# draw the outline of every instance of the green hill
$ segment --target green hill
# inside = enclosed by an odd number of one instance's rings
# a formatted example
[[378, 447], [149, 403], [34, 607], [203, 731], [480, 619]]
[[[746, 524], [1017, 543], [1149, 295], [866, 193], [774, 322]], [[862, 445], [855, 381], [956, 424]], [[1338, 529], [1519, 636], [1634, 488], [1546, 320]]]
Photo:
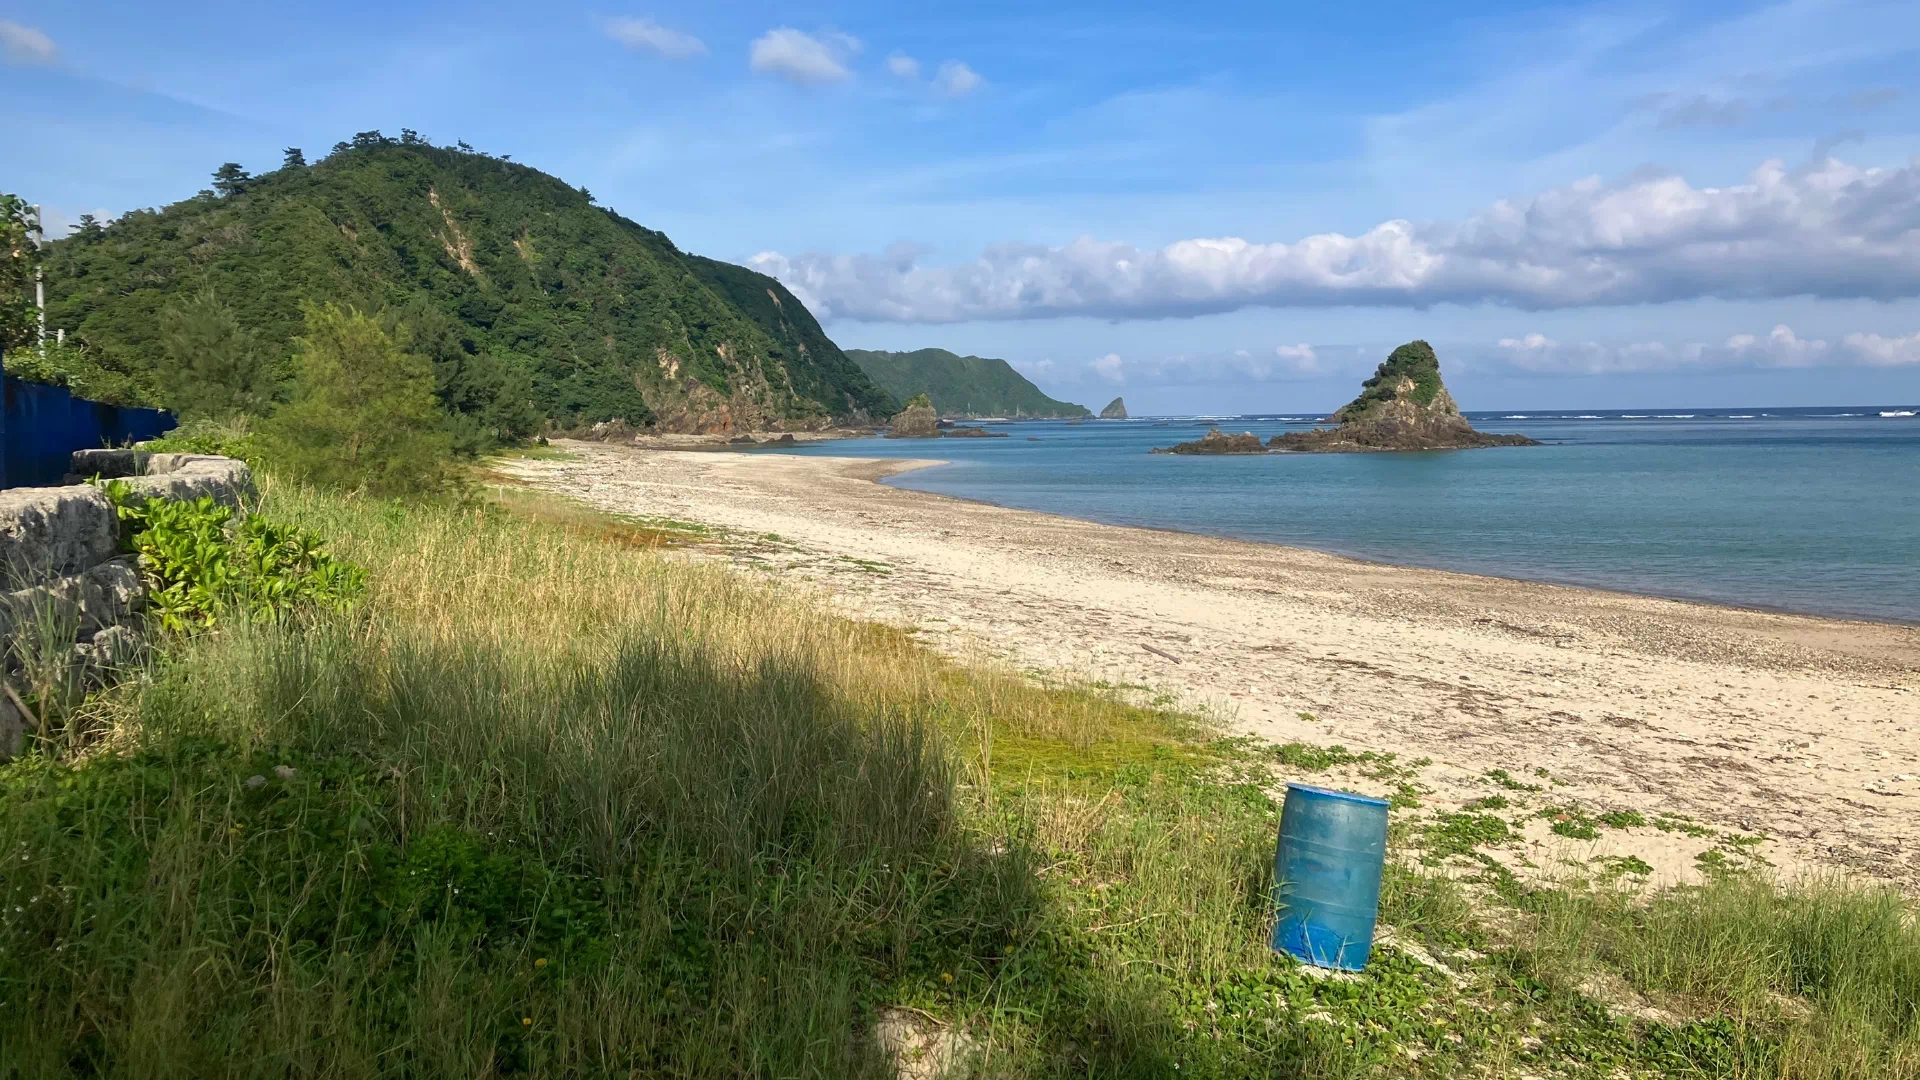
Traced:
[[850, 349], [846, 354], [880, 387], [900, 400], [926, 392], [941, 415], [977, 417], [984, 416], [1077, 418], [1092, 415], [1085, 407], [1049, 398], [1002, 359], [958, 355], [944, 349], [930, 348], [907, 353]]
[[443, 403], [450, 411], [492, 409], [504, 397], [565, 425], [617, 419], [667, 430], [803, 429], [890, 415], [897, 405], [826, 337], [797, 299], [771, 277], [681, 252], [667, 237], [593, 203], [590, 195], [536, 169], [465, 149], [433, 146], [407, 131], [399, 141], [367, 131], [310, 166], [297, 160], [261, 177], [223, 169], [216, 188], [162, 209], [133, 211], [104, 228], [93, 224], [49, 247], [49, 321], [83, 341], [91, 358], [160, 394], [152, 379], [164, 311], [210, 288], [266, 349], [284, 354], [302, 324], [302, 301], [333, 301], [383, 313], [413, 328], [418, 350], [433, 353]]

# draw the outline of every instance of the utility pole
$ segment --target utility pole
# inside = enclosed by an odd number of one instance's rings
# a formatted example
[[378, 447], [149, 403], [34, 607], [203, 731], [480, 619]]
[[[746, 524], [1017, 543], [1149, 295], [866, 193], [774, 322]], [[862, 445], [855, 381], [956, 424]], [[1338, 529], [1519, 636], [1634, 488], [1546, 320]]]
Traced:
[[41, 264], [41, 257], [44, 244], [44, 230], [41, 204], [34, 204], [34, 243], [36, 255], [35, 276], [35, 292], [38, 317], [38, 339], [41, 352], [44, 356], [47, 337], [44, 280], [44, 270]]

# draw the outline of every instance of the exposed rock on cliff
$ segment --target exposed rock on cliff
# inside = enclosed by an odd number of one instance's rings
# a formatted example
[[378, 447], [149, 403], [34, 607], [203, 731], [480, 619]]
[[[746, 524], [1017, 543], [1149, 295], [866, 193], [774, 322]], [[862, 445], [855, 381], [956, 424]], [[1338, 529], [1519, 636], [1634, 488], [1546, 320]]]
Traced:
[[1155, 448], [1152, 453], [1221, 455], [1228, 454], [1259, 454], [1268, 452], [1258, 437], [1249, 432], [1238, 435], [1229, 435], [1216, 428], [1210, 430], [1202, 439], [1178, 444], [1169, 448]]
[[1099, 417], [1103, 419], [1128, 419], [1128, 414], [1122, 397], [1117, 397], [1100, 411]]
[[1489, 434], [1476, 431], [1462, 414], [1441, 380], [1437, 357], [1427, 341], [1414, 341], [1398, 347], [1364, 384], [1360, 395], [1332, 415], [1337, 428], [1285, 433], [1270, 439], [1270, 447], [1280, 450], [1318, 452], [1402, 451], [1538, 445], [1537, 441], [1522, 435]]
[[941, 433], [938, 427], [939, 419], [927, 394], [916, 395], [907, 401], [904, 409], [893, 418], [888, 438], [925, 438], [936, 437]]

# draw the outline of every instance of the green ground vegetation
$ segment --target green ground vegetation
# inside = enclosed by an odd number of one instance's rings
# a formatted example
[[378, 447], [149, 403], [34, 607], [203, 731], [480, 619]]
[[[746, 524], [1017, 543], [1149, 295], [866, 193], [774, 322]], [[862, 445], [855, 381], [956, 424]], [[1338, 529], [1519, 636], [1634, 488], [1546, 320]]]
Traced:
[[849, 350], [846, 354], [879, 386], [900, 400], [926, 393], [942, 416], [963, 417], [999, 416], [1016, 417], [1080, 418], [1093, 415], [1086, 407], [1048, 397], [1003, 359], [958, 355], [944, 349], [930, 348], [907, 352]]
[[[1779, 887], [1746, 872], [1655, 894], [1463, 881], [1420, 863], [1423, 835], [1399, 809], [1381, 915], [1390, 939], [1359, 978], [1320, 976], [1267, 949], [1277, 781], [1336, 768], [1412, 770], [1413, 764], [1303, 745], [1282, 752], [1220, 737], [1204, 718], [1131, 705], [1114, 692], [953, 665], [897, 629], [841, 619], [777, 582], [651, 551], [643, 525], [509, 488], [494, 501], [384, 500], [268, 478], [258, 512], [366, 571], [356, 602], [165, 636], [158, 659], [107, 689], [44, 709], [69, 737], [0, 770], [0, 1076], [455, 1076], [892, 1077], [868, 1032], [884, 1009], [966, 1033], [979, 1077], [1920, 1077], [1920, 933], [1900, 896], [1842, 884]], [[1444, 825], [1461, 854], [1498, 840], [1486, 807]]]

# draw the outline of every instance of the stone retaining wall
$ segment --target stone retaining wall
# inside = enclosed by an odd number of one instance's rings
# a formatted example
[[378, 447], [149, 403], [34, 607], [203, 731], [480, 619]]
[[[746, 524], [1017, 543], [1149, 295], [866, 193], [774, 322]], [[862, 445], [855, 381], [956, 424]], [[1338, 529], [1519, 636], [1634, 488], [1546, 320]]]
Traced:
[[[140, 622], [147, 595], [131, 556], [120, 555], [118, 523], [111, 504], [99, 487], [77, 482], [61, 487], [0, 490], [0, 639], [12, 646], [0, 653], [0, 672], [13, 679], [23, 649], [46, 647], [29, 641], [55, 634], [74, 636], [72, 662], [86, 679], [128, 662], [143, 646]], [[120, 449], [75, 451], [69, 480], [95, 477], [125, 479], [137, 494], [184, 500], [207, 496], [238, 509], [255, 491], [250, 471], [244, 463], [224, 457]], [[18, 753], [27, 722], [9, 698], [0, 693], [0, 761]]]

